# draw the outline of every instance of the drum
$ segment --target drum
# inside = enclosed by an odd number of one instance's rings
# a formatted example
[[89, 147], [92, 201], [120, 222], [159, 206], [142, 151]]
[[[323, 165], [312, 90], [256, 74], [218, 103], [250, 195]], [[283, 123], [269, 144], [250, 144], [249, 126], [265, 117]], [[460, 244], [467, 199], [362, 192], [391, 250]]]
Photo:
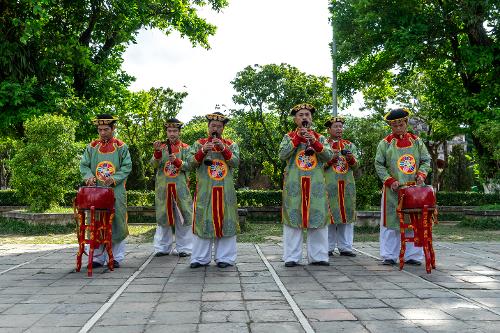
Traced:
[[77, 209], [90, 209], [92, 206], [96, 209], [113, 209], [115, 200], [114, 194], [114, 190], [108, 187], [92, 186], [85, 186], [79, 188], [76, 197], [75, 202]]
[[398, 194], [400, 203], [402, 199], [402, 209], [417, 209], [422, 208], [425, 206], [430, 207], [436, 207], [436, 198], [434, 190], [432, 186], [425, 185], [427, 186], [414, 186], [404, 187], [400, 189]]

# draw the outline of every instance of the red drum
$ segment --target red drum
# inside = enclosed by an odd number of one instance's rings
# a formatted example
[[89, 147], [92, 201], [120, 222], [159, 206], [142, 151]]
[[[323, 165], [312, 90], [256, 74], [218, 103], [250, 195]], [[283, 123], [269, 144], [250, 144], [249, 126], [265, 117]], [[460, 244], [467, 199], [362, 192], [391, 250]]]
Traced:
[[424, 206], [431, 207], [436, 207], [436, 198], [434, 190], [432, 186], [410, 186], [399, 189], [399, 200], [402, 201], [402, 209], [414, 209], [423, 208]]
[[114, 189], [107, 187], [86, 186], [84, 187], [80, 187], [77, 193], [75, 202], [77, 209], [90, 209], [92, 206], [96, 209], [113, 209], [115, 200], [114, 193]]

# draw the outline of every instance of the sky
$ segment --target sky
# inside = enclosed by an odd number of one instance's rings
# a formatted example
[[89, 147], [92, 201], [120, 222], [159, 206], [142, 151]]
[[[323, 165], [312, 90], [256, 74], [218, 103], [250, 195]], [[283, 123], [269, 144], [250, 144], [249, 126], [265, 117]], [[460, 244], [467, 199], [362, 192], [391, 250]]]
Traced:
[[[204, 8], [199, 14], [217, 27], [217, 33], [209, 38], [211, 49], [207, 50], [200, 47], [193, 48], [189, 40], [180, 38], [179, 34], [175, 32], [167, 36], [158, 30], [141, 30], [137, 38], [137, 43], [129, 46], [124, 55], [123, 69], [137, 79], [129, 88], [134, 91], [147, 90], [152, 87], [169, 87], [177, 91], [184, 91], [188, 93], [178, 117], [182, 121], [187, 122], [195, 115], [202, 115], [215, 111], [215, 105], [225, 105], [222, 109], [235, 108], [232, 98], [234, 91], [230, 82], [235, 78], [237, 73], [247, 66], [257, 64], [262, 65], [287, 63], [308, 74], [332, 77], [332, 67], [329, 44], [332, 37], [332, 31], [329, 23], [328, 0], [229, 0], [229, 6], [219, 13]], [[359, 115], [356, 104], [348, 110], [339, 110], [339, 114], [346, 113]]]

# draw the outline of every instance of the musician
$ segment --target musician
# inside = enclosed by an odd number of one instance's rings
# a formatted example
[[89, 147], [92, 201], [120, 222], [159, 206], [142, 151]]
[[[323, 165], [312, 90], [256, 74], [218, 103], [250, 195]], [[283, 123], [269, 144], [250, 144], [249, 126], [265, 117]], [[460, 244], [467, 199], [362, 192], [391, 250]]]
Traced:
[[[127, 208], [125, 184], [126, 180], [132, 169], [132, 163], [128, 147], [124, 142], [114, 137], [115, 126], [117, 119], [111, 115], [107, 114], [100, 114], [92, 121], [97, 128], [99, 139], [95, 140], [88, 144], [83, 153], [80, 163], [80, 172], [84, 181], [87, 186], [104, 186], [114, 188], [115, 204], [115, 213], [112, 225], [112, 249], [114, 260], [114, 267], [118, 269], [125, 256], [126, 238], [128, 234], [127, 217]], [[93, 267], [101, 267], [107, 262], [107, 252], [103, 250], [102, 245], [101, 248], [94, 252]]]
[[356, 146], [349, 141], [342, 138], [343, 131], [343, 127], [345, 120], [341, 117], [333, 117], [324, 124], [327, 129], [330, 136], [328, 141], [333, 151], [333, 158], [326, 164], [325, 171], [325, 177], [329, 199], [330, 214], [331, 218], [328, 228], [329, 250], [329, 256], [333, 256], [334, 249], [337, 247], [341, 256], [347, 256], [354, 257], [357, 255], [352, 251], [354, 231], [354, 223], [356, 219], [356, 189], [353, 168], [357, 166], [358, 152]]
[[[376, 172], [383, 183], [381, 209], [380, 242], [380, 253], [384, 265], [395, 265], [399, 254], [401, 245], [399, 221], [396, 211], [398, 200], [398, 188], [403, 185], [412, 184], [422, 185], [430, 168], [430, 156], [424, 143], [418, 136], [407, 132], [408, 124], [409, 110], [400, 108], [389, 111], [384, 118], [391, 128], [392, 133], [380, 141], [378, 145], [375, 160]], [[414, 247], [413, 243], [407, 243], [405, 254], [405, 263], [412, 265], [420, 265], [423, 259], [423, 253], [422, 248]]]
[[297, 129], [285, 135], [280, 145], [279, 158], [286, 163], [282, 196], [283, 204], [282, 210], [284, 259], [285, 267], [293, 267], [298, 265], [302, 257], [302, 230], [307, 229], [307, 241], [308, 263], [315, 265], [328, 266], [328, 232], [327, 225], [329, 221], [328, 204], [323, 168], [324, 164], [332, 158], [332, 151], [325, 137], [308, 128], [312, 123], [312, 117], [316, 109], [312, 104], [303, 103], [295, 106], [290, 110]]
[[[155, 205], [157, 226], [153, 244], [156, 257], [175, 253], [182, 257], [186, 257], [191, 254], [192, 244], [192, 233], [191, 229], [192, 219], [192, 200], [188, 185], [190, 168], [187, 161], [189, 146], [180, 140], [181, 130], [183, 123], [174, 117], [164, 124], [168, 138], [167, 142], [157, 141], [153, 142], [154, 154], [150, 162], [156, 170], [155, 191]], [[172, 229], [175, 225], [175, 232], [176, 247], [172, 250], [173, 236]]]
[[224, 129], [229, 120], [226, 116], [219, 112], [206, 115], [208, 123], [208, 137], [197, 140], [191, 147], [188, 161], [193, 164], [196, 171], [197, 183], [194, 201], [194, 213], [192, 229], [194, 236], [193, 248], [190, 268], [196, 268], [208, 265], [212, 257], [212, 244], [214, 247], [214, 258], [219, 268], [225, 268], [234, 265], [237, 257], [236, 236], [238, 221], [236, 194], [233, 177], [234, 169], [239, 165], [239, 149], [236, 143], [228, 139], [223, 138]]

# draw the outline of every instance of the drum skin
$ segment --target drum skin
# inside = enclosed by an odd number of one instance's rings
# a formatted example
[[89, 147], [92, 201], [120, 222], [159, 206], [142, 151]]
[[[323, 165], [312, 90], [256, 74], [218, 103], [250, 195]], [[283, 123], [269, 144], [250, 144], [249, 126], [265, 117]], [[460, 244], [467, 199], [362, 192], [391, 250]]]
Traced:
[[399, 191], [399, 200], [403, 199], [402, 209], [413, 209], [422, 208], [425, 206], [432, 207], [436, 207], [436, 198], [434, 190], [432, 186], [412, 186], [401, 188]]
[[103, 187], [83, 186], [85, 187], [80, 187], [77, 193], [75, 202], [78, 209], [90, 209], [93, 205], [95, 209], [113, 209], [115, 200], [113, 189], [108, 187]]

